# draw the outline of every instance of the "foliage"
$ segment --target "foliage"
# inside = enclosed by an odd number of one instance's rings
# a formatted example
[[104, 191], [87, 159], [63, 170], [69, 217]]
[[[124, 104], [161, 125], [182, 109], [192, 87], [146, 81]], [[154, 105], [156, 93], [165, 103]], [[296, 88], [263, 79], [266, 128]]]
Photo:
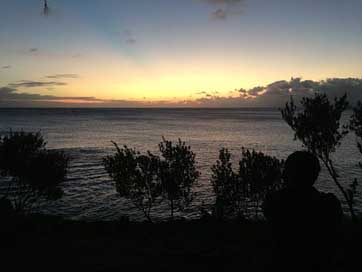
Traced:
[[0, 173], [3, 182], [7, 182], [7, 190], [1, 194], [11, 201], [15, 211], [23, 213], [32, 211], [33, 206], [43, 200], [56, 200], [62, 196], [62, 191], [59, 185], [65, 180], [69, 162], [69, 158], [61, 151], [47, 150], [45, 141], [40, 133], [11, 132], [0, 138]]
[[245, 203], [243, 186], [239, 182], [237, 174], [233, 171], [231, 159], [231, 155], [228, 150], [223, 148], [219, 153], [219, 158], [216, 163], [211, 169], [212, 171], [211, 182], [215, 198], [214, 214], [218, 219], [222, 219], [235, 216], [238, 214], [243, 214], [245, 210], [244, 205]]
[[[362, 102], [358, 101], [357, 105], [354, 107], [352, 117], [351, 115], [350, 126], [349, 124], [350, 129], [354, 132], [357, 137], [357, 146], [360, 153], [362, 154]], [[354, 198], [357, 193], [357, 191], [358, 183], [356, 179], [354, 181], [349, 187], [347, 191], [349, 196], [352, 201], [354, 201]], [[359, 165], [362, 170], [362, 163], [360, 162], [359, 161]]]
[[196, 170], [195, 161], [195, 156], [190, 147], [180, 140], [174, 145], [169, 141], [164, 139], [159, 145], [161, 156], [157, 156], [148, 151], [146, 155], [142, 155], [137, 151], [126, 146], [120, 148], [114, 143], [117, 151], [114, 155], [104, 158], [103, 162], [106, 170], [110, 176], [115, 182], [117, 191], [121, 196], [131, 200], [134, 205], [143, 212], [146, 218], [152, 222], [150, 214], [153, 206], [163, 200], [167, 201], [171, 209], [171, 216], [174, 217], [174, 212], [176, 208], [181, 209], [192, 201], [192, 187], [197, 181], [200, 173]]
[[[360, 153], [362, 153], [362, 102], [359, 101], [356, 106], [353, 110], [353, 114], [350, 121], [350, 127], [352, 131], [356, 134], [358, 140], [357, 145]], [[362, 169], [362, 164], [361, 167]]]
[[161, 194], [161, 188], [158, 177], [159, 158], [148, 152], [147, 155], [142, 155], [138, 152], [125, 146], [121, 149], [115, 142], [114, 144], [116, 148], [116, 153], [112, 156], [105, 157], [103, 161], [106, 170], [114, 182], [115, 180], [116, 189], [120, 196], [131, 200], [134, 205], [143, 212], [148, 221], [152, 221], [151, 216], [151, 211], [154, 204], [158, 201]]
[[247, 185], [247, 195], [249, 202], [254, 204], [255, 217], [258, 217], [258, 212], [263, 201], [268, 193], [281, 189], [283, 187], [282, 178], [282, 170], [285, 162], [274, 157], [268, 156], [261, 152], [251, 151], [244, 148], [242, 150], [242, 158], [239, 163], [239, 178], [242, 184]]
[[199, 173], [196, 168], [195, 155], [192, 151], [190, 146], [187, 146], [186, 143], [179, 139], [175, 145], [170, 141], [163, 138], [163, 141], [159, 144], [159, 148], [161, 155], [159, 174], [160, 182], [161, 182], [163, 198], [168, 202], [171, 210], [171, 217], [174, 218], [174, 212], [176, 208], [182, 209], [186, 206], [189, 205], [193, 198], [192, 187], [198, 181]]
[[340, 183], [338, 174], [331, 157], [331, 155], [341, 143], [342, 139], [348, 132], [345, 126], [340, 125], [340, 121], [342, 114], [347, 108], [348, 104], [346, 95], [334, 99], [334, 103], [330, 102], [326, 94], [317, 93], [313, 98], [303, 98], [301, 102], [302, 109], [299, 112], [292, 98], [281, 111], [283, 118], [295, 133], [295, 139], [299, 139], [308, 150], [316, 155], [323, 162], [336, 185], [342, 193], [348, 205], [352, 218], [355, 219], [353, 204], [353, 199], [344, 187]]
[[242, 148], [242, 157], [239, 163], [239, 172], [235, 173], [232, 166], [231, 155], [227, 149], [221, 149], [219, 153], [219, 158], [214, 166], [212, 166], [212, 176], [211, 181], [214, 193], [216, 198], [214, 211], [217, 218], [221, 219], [233, 217], [243, 218], [247, 217], [251, 217], [250, 212], [250, 204], [254, 209], [255, 213], [255, 217], [258, 217], [258, 213], [261, 204], [267, 194], [282, 187], [282, 171], [284, 162], [259, 152]]
[[346, 95], [335, 99], [333, 105], [329, 100], [325, 94], [317, 94], [312, 98], [303, 98], [301, 104], [303, 109], [301, 112], [297, 112], [297, 108], [293, 100], [286, 104], [285, 108], [281, 110], [282, 117], [295, 132], [295, 139], [299, 139], [308, 149], [322, 158], [328, 158], [333, 151], [340, 145], [342, 138], [349, 132], [345, 129], [341, 128], [340, 121], [342, 114], [347, 108], [348, 104]]

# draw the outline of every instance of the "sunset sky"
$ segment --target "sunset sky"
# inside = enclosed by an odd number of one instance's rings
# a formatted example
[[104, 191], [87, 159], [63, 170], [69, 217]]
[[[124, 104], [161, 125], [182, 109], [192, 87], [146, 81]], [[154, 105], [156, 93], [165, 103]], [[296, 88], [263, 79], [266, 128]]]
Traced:
[[51, 100], [56, 102], [101, 104], [105, 101], [151, 102], [162, 101], [172, 102], [200, 100], [210, 97], [227, 98], [241, 96], [238, 90], [262, 86], [281, 80], [289, 80], [294, 77], [317, 81], [329, 78], [362, 78], [362, 1], [312, 0], [154, 0], [89, 0], [85, 1], [63, 0], [49, 0], [50, 13], [46, 15], [42, 14], [43, 4], [41, 0], [0, 0], [0, 101], [15, 99], [16, 94], [28, 94], [41, 100]]

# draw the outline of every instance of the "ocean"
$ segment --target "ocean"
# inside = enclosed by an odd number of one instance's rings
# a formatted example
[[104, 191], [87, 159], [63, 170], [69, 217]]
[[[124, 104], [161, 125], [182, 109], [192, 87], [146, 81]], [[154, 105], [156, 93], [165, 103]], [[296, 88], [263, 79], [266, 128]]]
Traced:
[[[71, 158], [70, 169], [67, 180], [63, 186], [65, 194], [63, 198], [42, 208], [42, 212], [59, 215], [75, 220], [115, 220], [127, 215], [133, 220], [143, 220], [143, 215], [127, 200], [119, 197], [112, 182], [103, 168], [102, 158], [116, 151], [111, 141], [137, 149], [142, 152], [149, 150], [157, 153], [159, 142], [164, 138], [175, 141], [179, 138], [186, 142], [196, 154], [197, 165], [201, 174], [199, 182], [194, 188], [195, 194], [194, 201], [187, 209], [178, 215], [188, 218], [195, 218], [199, 216], [201, 204], [208, 205], [212, 204], [213, 198], [210, 182], [211, 166], [216, 162], [219, 150], [224, 147], [229, 149], [233, 155], [235, 169], [237, 169], [242, 147], [254, 149], [284, 160], [292, 151], [302, 149], [301, 142], [294, 141], [293, 132], [282, 119], [279, 111], [274, 109], [0, 109], [0, 134], [14, 131], [41, 132], [46, 140], [48, 148], [64, 150]], [[355, 135], [351, 134], [346, 137], [334, 156], [337, 168], [343, 183], [348, 184], [355, 178], [361, 179], [362, 173], [357, 163], [362, 160], [362, 155], [357, 151]], [[318, 189], [334, 193], [343, 200], [324, 168], [317, 182]], [[167, 206], [161, 205], [153, 210], [153, 217], [159, 220], [167, 219], [170, 215]], [[357, 214], [362, 214], [362, 195], [361, 190], [356, 199]], [[347, 114], [343, 120], [347, 120]]]

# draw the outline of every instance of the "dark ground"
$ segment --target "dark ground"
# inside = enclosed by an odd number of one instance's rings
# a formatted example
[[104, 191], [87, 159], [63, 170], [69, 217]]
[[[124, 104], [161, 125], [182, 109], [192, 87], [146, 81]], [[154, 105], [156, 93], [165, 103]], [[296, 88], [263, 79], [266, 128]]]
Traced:
[[[133, 271], [137, 270], [166, 271], [204, 271], [214, 269], [221, 271], [270, 271], [272, 247], [272, 238], [269, 226], [263, 222], [238, 223], [232, 222], [219, 222], [200, 220], [151, 224], [147, 223], [107, 222], [92, 223], [68, 221], [53, 217], [33, 217], [26, 220], [16, 220], [11, 223], [1, 220], [1, 239], [2, 257], [0, 271], [62, 271]], [[347, 222], [341, 226], [339, 231], [341, 239], [338, 243], [335, 265], [337, 271], [358, 271], [362, 260], [362, 223], [354, 224]]]

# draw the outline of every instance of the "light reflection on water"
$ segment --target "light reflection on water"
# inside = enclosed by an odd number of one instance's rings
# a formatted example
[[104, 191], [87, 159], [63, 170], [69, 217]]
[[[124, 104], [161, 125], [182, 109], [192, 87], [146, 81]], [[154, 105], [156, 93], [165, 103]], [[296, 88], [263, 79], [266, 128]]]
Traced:
[[[72, 158], [69, 180], [64, 186], [65, 195], [62, 199], [47, 207], [47, 211], [76, 219], [96, 220], [100, 219], [107, 220], [116, 219], [123, 215], [128, 215], [135, 220], [143, 219], [142, 215], [126, 200], [119, 198], [101, 163], [104, 156], [114, 152], [111, 141], [137, 148], [144, 153], [147, 149], [157, 153], [157, 145], [163, 136], [170, 140], [184, 139], [197, 155], [198, 168], [202, 173], [199, 184], [195, 187], [196, 194], [193, 204], [184, 214], [187, 218], [197, 216], [201, 202], [211, 204], [213, 199], [209, 184], [210, 168], [217, 158], [219, 148], [228, 147], [237, 161], [241, 152], [241, 147], [252, 148], [283, 159], [293, 151], [301, 148], [301, 144], [293, 140], [293, 133], [280, 117], [280, 113], [276, 110], [258, 109], [25, 109], [14, 109], [10, 110], [0, 109], [0, 134], [10, 130], [41, 131], [47, 140], [49, 148], [64, 149]], [[337, 168], [343, 181], [348, 182], [361, 176], [361, 171], [356, 165], [361, 157], [355, 145], [355, 138], [352, 134], [347, 136], [335, 156]], [[318, 182], [318, 188], [339, 194], [324, 171]], [[154, 210], [153, 215], [160, 219], [167, 218], [169, 214], [167, 207], [163, 205]], [[361, 215], [362, 209], [362, 201], [360, 193], [355, 203]]]

